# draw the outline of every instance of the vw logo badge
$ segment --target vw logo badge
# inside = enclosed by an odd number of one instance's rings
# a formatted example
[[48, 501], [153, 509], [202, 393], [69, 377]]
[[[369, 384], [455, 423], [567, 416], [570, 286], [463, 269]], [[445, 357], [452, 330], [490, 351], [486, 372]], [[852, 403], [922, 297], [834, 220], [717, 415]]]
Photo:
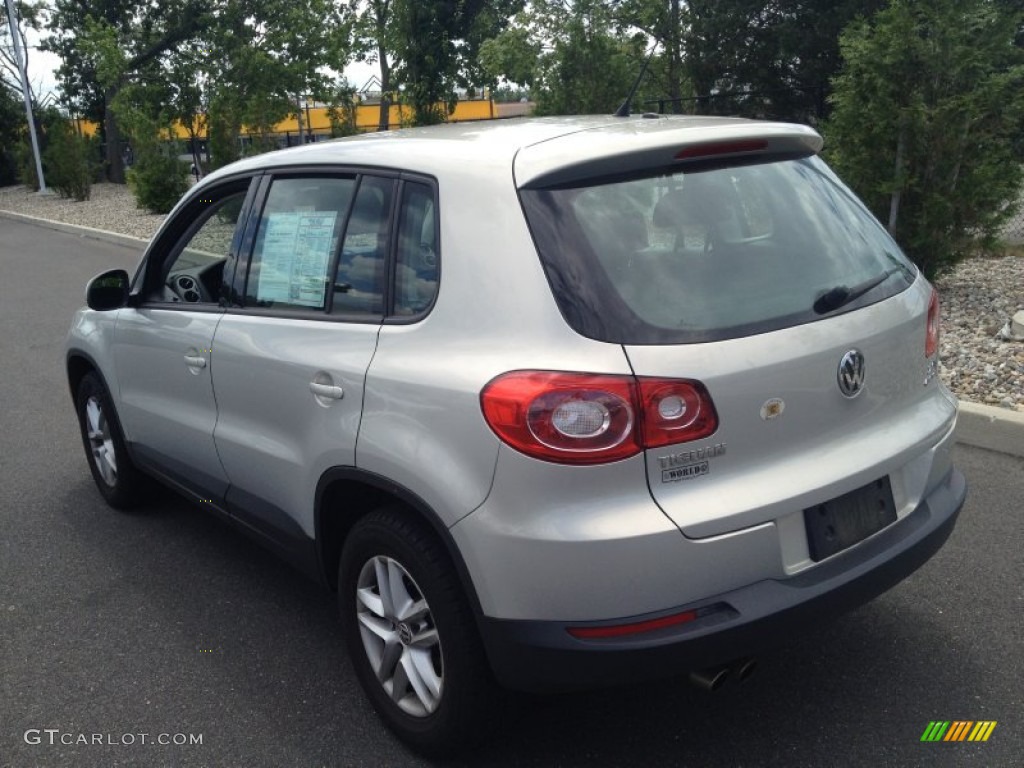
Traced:
[[845, 353], [838, 366], [837, 378], [840, 391], [846, 398], [853, 398], [860, 394], [863, 388], [866, 370], [864, 355], [858, 350], [854, 349]]

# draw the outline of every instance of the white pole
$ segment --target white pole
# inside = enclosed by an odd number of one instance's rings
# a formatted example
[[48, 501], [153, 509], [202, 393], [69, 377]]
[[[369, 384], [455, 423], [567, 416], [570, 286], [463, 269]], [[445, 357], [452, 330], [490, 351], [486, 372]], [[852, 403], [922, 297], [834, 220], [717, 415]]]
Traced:
[[19, 30], [13, 0], [6, 0], [7, 11], [10, 32], [13, 41], [17, 65], [21, 78], [23, 96], [39, 185], [39, 194], [44, 195], [48, 194], [45, 183], [32, 108], [30, 91], [28, 82], [27, 71], [22, 54]]

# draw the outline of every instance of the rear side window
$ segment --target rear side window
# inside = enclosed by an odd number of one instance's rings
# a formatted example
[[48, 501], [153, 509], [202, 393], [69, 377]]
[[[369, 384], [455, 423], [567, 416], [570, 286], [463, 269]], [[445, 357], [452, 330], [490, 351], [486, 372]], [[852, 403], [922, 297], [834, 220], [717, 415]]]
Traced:
[[[577, 331], [591, 338], [629, 344], [687, 343], [739, 337], [813, 321], [827, 311], [847, 311], [891, 296], [909, 286], [916, 272], [885, 231], [817, 157], [758, 164], [694, 169], [589, 185], [522, 191], [523, 204], [547, 274], [564, 316]], [[839, 308], [817, 301], [826, 293], [847, 287], [851, 295], [878, 280], [877, 284]]]
[[384, 313], [384, 288], [386, 280], [386, 261], [389, 248], [389, 234], [394, 182], [388, 178], [363, 177], [349, 218], [339, 259], [333, 289], [333, 312], [343, 314], [362, 314], [378, 316]]
[[432, 190], [427, 184], [405, 182], [398, 231], [398, 244], [396, 260], [394, 315], [409, 316], [420, 314], [429, 308], [437, 291], [439, 274], [438, 261], [438, 243], [435, 206]]

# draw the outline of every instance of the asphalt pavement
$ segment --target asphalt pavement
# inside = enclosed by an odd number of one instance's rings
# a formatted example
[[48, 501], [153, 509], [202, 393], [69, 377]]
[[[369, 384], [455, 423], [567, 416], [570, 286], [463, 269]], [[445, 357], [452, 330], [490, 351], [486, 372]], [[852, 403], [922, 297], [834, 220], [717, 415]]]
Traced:
[[[342, 647], [332, 596], [202, 510], [167, 493], [137, 514], [117, 513], [103, 505], [87, 469], [63, 369], [63, 337], [89, 277], [107, 268], [135, 266], [140, 251], [0, 218], [0, 674], [0, 766], [424, 766], [382, 728], [359, 689]], [[762, 656], [753, 678], [708, 695], [674, 679], [632, 688], [532, 700], [464, 764], [480, 766], [1022, 766], [1024, 757], [1024, 458], [959, 446], [955, 456], [971, 487], [960, 521], [947, 545], [914, 576], [866, 606]], [[997, 721], [986, 743], [921, 743], [922, 732], [932, 720]]]

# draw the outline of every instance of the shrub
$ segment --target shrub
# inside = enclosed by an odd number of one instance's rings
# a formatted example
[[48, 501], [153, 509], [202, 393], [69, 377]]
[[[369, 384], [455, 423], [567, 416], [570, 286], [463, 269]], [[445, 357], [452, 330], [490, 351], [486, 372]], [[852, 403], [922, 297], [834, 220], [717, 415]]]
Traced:
[[127, 180], [139, 206], [153, 213], [168, 213], [188, 189], [188, 168], [174, 155], [174, 147], [154, 147], [139, 150], [134, 166], [127, 171]]
[[330, 136], [334, 138], [354, 135], [358, 133], [357, 122], [357, 103], [354, 89], [346, 84], [337, 90], [327, 111], [327, 115], [330, 122], [331, 129]]
[[17, 182], [17, 163], [15, 157], [15, 153], [7, 148], [0, 148], [0, 187], [11, 185]]
[[33, 151], [29, 140], [26, 136], [18, 143], [15, 153], [15, 159], [17, 171], [17, 176], [20, 183], [31, 190], [35, 191], [39, 189], [39, 184]]
[[106, 180], [104, 162], [105, 162], [103, 146], [100, 134], [96, 133], [87, 139], [87, 149], [88, 153], [90, 174], [92, 183], [102, 183]]
[[92, 172], [88, 139], [78, 135], [67, 122], [61, 121], [49, 125], [47, 146], [43, 153], [44, 172], [48, 185], [56, 190], [61, 197], [82, 201], [90, 198], [91, 190]]

